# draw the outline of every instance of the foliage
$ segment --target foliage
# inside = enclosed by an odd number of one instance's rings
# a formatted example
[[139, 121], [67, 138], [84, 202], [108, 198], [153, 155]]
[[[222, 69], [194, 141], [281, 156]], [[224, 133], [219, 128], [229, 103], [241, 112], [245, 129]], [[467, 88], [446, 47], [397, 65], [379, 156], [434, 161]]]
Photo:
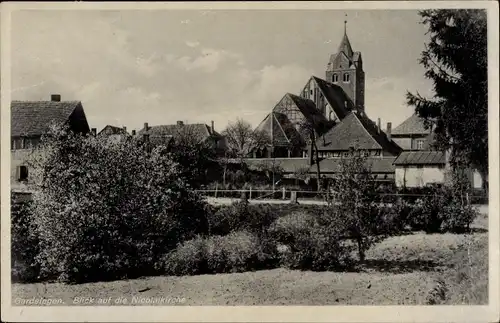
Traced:
[[12, 281], [31, 282], [36, 280], [39, 272], [39, 268], [35, 260], [38, 250], [38, 239], [33, 221], [33, 214], [30, 200], [21, 202], [11, 195], [11, 251], [12, 277]]
[[178, 243], [206, 230], [203, 202], [184, 181], [178, 166], [171, 158], [164, 147], [158, 146], [149, 154], [133, 140], [114, 142], [103, 140], [96, 137], [76, 135], [66, 129], [53, 129], [43, 140], [42, 149], [46, 152], [41, 159], [33, 161], [40, 179], [38, 192], [34, 194], [34, 206], [35, 223], [40, 240], [40, 253], [36, 259], [41, 267], [41, 275], [45, 278], [56, 278], [62, 281], [77, 282], [112, 279], [152, 274], [160, 256], [175, 247]]
[[180, 244], [176, 249], [165, 257], [165, 269], [168, 274], [179, 275], [188, 275], [210, 273], [217, 273], [238, 272], [268, 268], [274, 267], [276, 262], [276, 249], [269, 239], [261, 239], [257, 236], [247, 231], [241, 231], [237, 232], [233, 232], [225, 236], [216, 235], [205, 238], [198, 237]]
[[444, 231], [457, 232], [462, 232], [466, 231], [477, 216], [478, 212], [467, 200], [465, 196], [470, 190], [467, 179], [458, 168], [449, 174], [451, 178], [450, 183], [445, 186], [430, 188], [429, 194], [425, 196], [417, 202], [411, 218], [411, 226], [415, 229], [422, 229], [427, 232], [431, 233]]
[[423, 22], [429, 29], [430, 39], [421, 55], [420, 62], [426, 70], [425, 76], [434, 82], [434, 98], [425, 98], [417, 94], [407, 93], [407, 102], [410, 106], [414, 106], [417, 114], [426, 120], [427, 126], [432, 126], [435, 137], [436, 146], [441, 149], [451, 149], [453, 161], [465, 162], [476, 167], [485, 179], [488, 172], [488, 116], [487, 49], [487, 26], [486, 11], [481, 9], [460, 10], [424, 10], [420, 12]]
[[198, 188], [202, 185], [207, 183], [207, 173], [209, 169], [215, 169], [219, 166], [216, 160], [216, 149], [215, 145], [210, 139], [204, 140], [200, 139], [200, 134], [195, 132], [195, 127], [184, 126], [178, 128], [173, 140], [170, 144], [169, 151], [170, 157], [177, 166], [180, 178], [194, 188]]
[[376, 192], [377, 185], [372, 179], [370, 165], [368, 165], [366, 157], [355, 147], [352, 148], [350, 156], [342, 160], [341, 165], [341, 171], [332, 184], [333, 192], [332, 196], [333, 198], [329, 208], [330, 223], [335, 226], [357, 242], [359, 257], [360, 261], [364, 261], [365, 256], [365, 252], [375, 241], [375, 235], [378, 233], [377, 228], [382, 221], [383, 212], [379, 205]]
[[254, 205], [244, 201], [240, 201], [227, 206], [220, 207], [207, 216], [211, 235], [225, 235], [235, 231], [246, 230], [251, 232], [260, 233], [266, 230], [269, 226], [278, 216], [271, 205], [261, 204]]
[[301, 212], [296, 212], [278, 219], [273, 223], [269, 230], [271, 236], [280, 244], [285, 247], [283, 251], [280, 255], [280, 262], [282, 266], [292, 269], [319, 270], [333, 270], [344, 269], [352, 266], [353, 262], [350, 256], [353, 247], [344, 239], [340, 230], [336, 230], [334, 226], [330, 226], [326, 225], [317, 219], [322, 217], [322, 215], [313, 216], [307, 213]]

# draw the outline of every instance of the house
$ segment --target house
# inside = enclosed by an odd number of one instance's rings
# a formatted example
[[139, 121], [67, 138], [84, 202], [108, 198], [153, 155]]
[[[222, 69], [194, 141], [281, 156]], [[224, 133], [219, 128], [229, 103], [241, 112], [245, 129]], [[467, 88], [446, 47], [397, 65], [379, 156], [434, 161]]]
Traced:
[[[90, 132], [90, 130], [81, 101], [61, 101], [61, 95], [53, 94], [50, 101], [12, 101], [11, 106], [11, 189], [16, 190], [25, 191], [30, 189], [30, 169], [27, 162], [30, 156], [36, 149], [39, 146], [42, 135], [48, 131], [50, 125], [54, 124], [59, 125], [68, 125], [73, 132], [85, 134]], [[43, 153], [38, 150], [37, 153]]]
[[414, 114], [404, 121], [392, 131], [391, 135], [394, 142], [395, 142], [404, 150], [429, 150], [432, 142], [432, 133], [431, 129], [424, 124], [424, 120], [417, 115]]
[[97, 135], [97, 136], [102, 138], [104, 137], [109, 139], [110, 140], [115, 141], [119, 141], [124, 139], [130, 137], [130, 135], [127, 131], [127, 127], [118, 127], [110, 125], [106, 125]]
[[[394, 142], [396, 142], [403, 150], [394, 162], [396, 183], [397, 187], [421, 187], [433, 183], [443, 184], [447, 182], [447, 173], [450, 168], [447, 154], [448, 152], [437, 150], [433, 147], [433, 143], [434, 137], [431, 128], [426, 126], [424, 120], [414, 113], [393, 130], [391, 135]], [[465, 171], [472, 187], [476, 189], [482, 188], [483, 184], [482, 178], [477, 171], [464, 167], [461, 171]]]
[[182, 121], [177, 121], [177, 124], [150, 126], [148, 123], [144, 123], [144, 127], [135, 134], [132, 134], [140, 140], [148, 140], [153, 147], [157, 145], [164, 145], [168, 147], [173, 141], [184, 142], [187, 144], [196, 143], [203, 143], [207, 145], [218, 152], [225, 150], [225, 142], [223, 136], [214, 130], [214, 122], [209, 126], [205, 124], [186, 124]]

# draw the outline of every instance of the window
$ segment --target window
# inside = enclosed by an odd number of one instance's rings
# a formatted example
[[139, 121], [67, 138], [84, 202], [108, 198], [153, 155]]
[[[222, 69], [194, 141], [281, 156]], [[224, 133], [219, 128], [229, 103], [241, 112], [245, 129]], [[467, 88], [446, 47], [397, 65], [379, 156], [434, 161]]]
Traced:
[[349, 152], [344, 152], [343, 156], [344, 154], [344, 157], [348, 157], [349, 156]]
[[343, 79], [344, 83], [349, 83], [350, 81], [350, 75], [348, 73], [344, 73], [343, 75]]
[[424, 140], [417, 140], [416, 143], [416, 149], [419, 150], [423, 150], [424, 144]]
[[333, 83], [337, 83], [338, 81], [338, 75], [337, 74], [333, 74], [332, 77], [332, 81]]
[[313, 94], [313, 90], [311, 88], [310, 93], [311, 97]]
[[367, 157], [371, 154], [370, 153], [367, 149], [364, 153], [364, 156]]
[[375, 152], [374, 150], [374, 156], [380, 156], [380, 150], [376, 150]]
[[28, 170], [27, 166], [18, 166], [18, 177], [17, 175], [18, 181], [27, 181], [28, 177]]

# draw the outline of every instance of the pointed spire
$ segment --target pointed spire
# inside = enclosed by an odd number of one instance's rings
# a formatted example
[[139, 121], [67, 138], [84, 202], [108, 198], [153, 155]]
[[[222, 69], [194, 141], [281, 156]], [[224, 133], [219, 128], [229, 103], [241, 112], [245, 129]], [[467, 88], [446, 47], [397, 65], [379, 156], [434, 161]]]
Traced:
[[353, 51], [350, 42], [348, 38], [346, 28], [347, 30], [347, 15], [346, 13], [346, 18], [344, 21], [344, 33], [343, 38], [338, 48], [338, 52], [344, 52], [350, 59], [353, 55]]

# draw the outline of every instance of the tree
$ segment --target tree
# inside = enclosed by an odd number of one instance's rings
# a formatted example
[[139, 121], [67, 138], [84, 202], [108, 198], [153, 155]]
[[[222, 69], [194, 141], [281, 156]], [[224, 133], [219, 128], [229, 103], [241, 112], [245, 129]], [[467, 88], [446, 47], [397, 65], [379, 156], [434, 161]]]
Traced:
[[430, 39], [421, 55], [419, 62], [426, 69], [425, 76], [434, 82], [434, 96], [430, 98], [425, 98], [418, 94], [407, 93], [407, 104], [415, 107], [416, 113], [425, 120], [426, 126], [432, 128], [435, 135], [435, 146], [440, 149], [451, 151], [451, 163], [464, 163], [477, 169], [483, 177], [483, 182], [487, 189], [488, 159], [488, 103], [487, 93], [488, 89], [487, 78], [487, 22], [485, 10], [441, 10], [424, 10], [419, 13], [422, 19], [422, 23], [428, 26]]
[[30, 163], [33, 167], [37, 188], [33, 196], [33, 217], [40, 244], [38, 259], [42, 276], [77, 282], [128, 277], [155, 273], [155, 265], [162, 263], [163, 255], [176, 247], [177, 243], [192, 238], [197, 234], [206, 232], [205, 204], [180, 175], [179, 165], [173, 161], [165, 146], [158, 145], [149, 153], [133, 139], [114, 142], [97, 137], [79, 135], [65, 129], [55, 128], [43, 137], [39, 149], [44, 154], [34, 154]]
[[228, 154], [230, 157], [234, 157], [242, 159], [246, 157], [251, 153], [253, 149], [269, 144], [269, 140], [267, 136], [263, 131], [253, 130], [251, 124], [241, 119], [238, 119], [234, 122], [230, 122], [227, 127], [223, 130], [222, 134], [226, 140], [228, 150]]
[[185, 125], [178, 128], [169, 147], [170, 156], [173, 161], [178, 164], [180, 175], [188, 184], [195, 188], [197, 188], [206, 183], [206, 179], [207, 171], [217, 166], [216, 157], [216, 148], [213, 142], [203, 134], [198, 133], [198, 128], [191, 125]]
[[360, 262], [364, 261], [365, 257], [365, 251], [370, 247], [374, 240], [374, 236], [378, 227], [383, 225], [380, 220], [381, 213], [375, 193], [376, 187], [376, 183], [372, 179], [370, 165], [367, 164], [367, 159], [361, 151], [354, 147], [351, 151], [351, 156], [341, 160], [341, 170], [332, 182], [332, 195], [333, 199], [329, 203], [330, 214], [333, 218], [329, 222], [340, 228], [346, 233], [347, 237], [355, 240], [357, 244]]

